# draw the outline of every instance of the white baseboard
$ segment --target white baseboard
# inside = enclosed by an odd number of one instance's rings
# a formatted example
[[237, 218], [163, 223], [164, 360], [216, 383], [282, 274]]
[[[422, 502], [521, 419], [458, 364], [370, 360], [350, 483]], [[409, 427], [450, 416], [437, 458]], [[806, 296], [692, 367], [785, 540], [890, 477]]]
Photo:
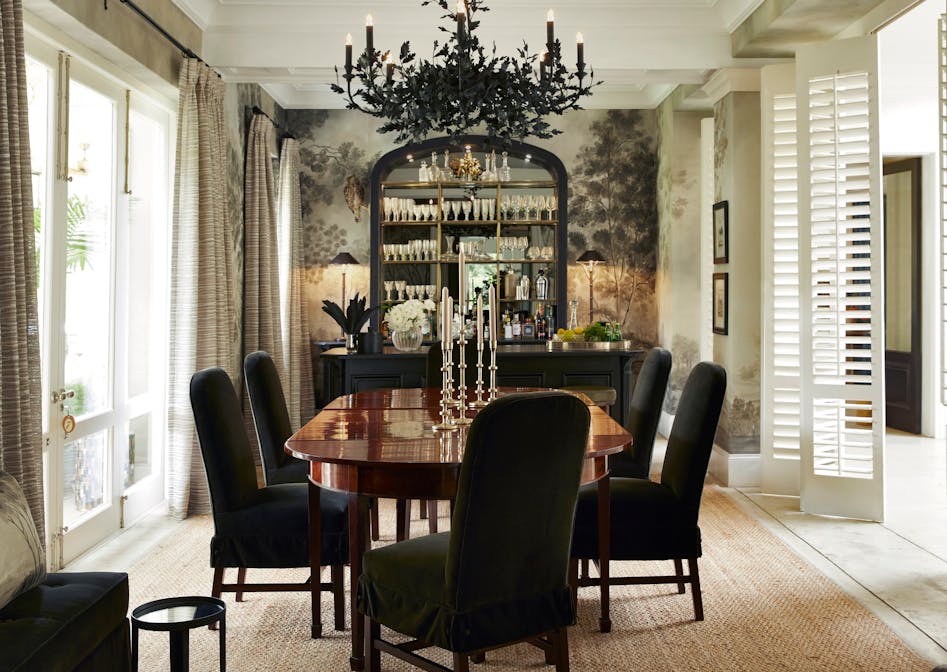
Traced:
[[731, 454], [715, 445], [711, 455], [708, 473], [723, 485], [728, 487], [741, 488], [759, 487], [761, 482], [761, 454]]

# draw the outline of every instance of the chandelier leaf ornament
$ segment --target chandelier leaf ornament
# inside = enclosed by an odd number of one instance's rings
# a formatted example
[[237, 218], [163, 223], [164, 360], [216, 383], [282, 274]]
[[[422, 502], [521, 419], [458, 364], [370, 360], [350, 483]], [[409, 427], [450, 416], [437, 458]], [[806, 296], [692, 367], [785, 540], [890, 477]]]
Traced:
[[527, 43], [516, 50], [516, 57], [497, 55], [495, 43], [489, 50], [479, 40], [476, 31], [480, 24], [476, 13], [490, 11], [483, 0], [459, 0], [452, 12], [446, 0], [423, 0], [422, 5], [438, 4], [446, 13], [441, 16], [453, 26], [439, 28], [449, 36], [444, 42], [435, 41], [432, 60], [419, 60], [407, 41], [402, 44], [396, 60], [390, 50], [383, 53], [374, 48], [374, 27], [371, 15], [366, 18], [366, 48], [354, 62], [351, 35], [346, 38], [344, 75], [345, 87], [340, 84], [338, 67], [332, 90], [345, 98], [347, 109], [357, 110], [384, 120], [378, 132], [397, 134], [396, 143], [417, 142], [434, 133], [456, 137], [478, 127], [484, 127], [487, 135], [503, 144], [528, 137], [549, 138], [561, 133], [545, 119], [580, 107], [579, 100], [592, 93], [594, 73], [585, 69], [583, 35], [577, 33], [577, 61], [575, 71], [570, 71], [562, 62], [560, 41], [554, 36], [554, 16], [552, 10], [548, 12], [546, 49], [539, 55], [530, 53]]

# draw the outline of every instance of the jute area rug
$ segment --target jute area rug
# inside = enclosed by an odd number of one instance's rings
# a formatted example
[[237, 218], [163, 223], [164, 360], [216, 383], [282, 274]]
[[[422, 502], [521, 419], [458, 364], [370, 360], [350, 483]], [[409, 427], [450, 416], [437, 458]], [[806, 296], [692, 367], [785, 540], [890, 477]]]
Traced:
[[[743, 512], [716, 485], [705, 488], [700, 521], [704, 542], [700, 568], [706, 621], [694, 622], [691, 594], [678, 595], [672, 586], [612, 587], [612, 633], [598, 633], [598, 588], [584, 588], [579, 591], [578, 623], [569, 631], [571, 669], [577, 672], [599, 670], [671, 671], [869, 671], [930, 672], [931, 666], [913, 653], [890, 629]], [[330, 595], [323, 594], [324, 638], [310, 640], [308, 595], [300, 593], [248, 593], [245, 602], [235, 603], [233, 593], [226, 595], [228, 670], [347, 671], [351, 631], [334, 632]], [[132, 606], [161, 597], [211, 593], [212, 574], [208, 561], [212, 521], [207, 515], [181, 522], [180, 531], [129, 570]], [[485, 672], [513, 670], [548, 670], [540, 651], [526, 644], [489, 652], [486, 663], [470, 667]], [[140, 632], [140, 671], [168, 670], [168, 641], [163, 632]], [[202, 629], [190, 632], [191, 670], [217, 670], [217, 633]], [[671, 573], [671, 562], [612, 564], [613, 574]], [[305, 570], [249, 571], [249, 580], [304, 580]], [[382, 543], [393, 541], [394, 509], [391, 501], [381, 504]], [[382, 655], [383, 670], [413, 669], [390, 656]], [[425, 534], [428, 521], [418, 520], [415, 505], [412, 534]], [[446, 503], [441, 505], [440, 529], [449, 526]], [[428, 649], [433, 659], [449, 665], [446, 654]]]

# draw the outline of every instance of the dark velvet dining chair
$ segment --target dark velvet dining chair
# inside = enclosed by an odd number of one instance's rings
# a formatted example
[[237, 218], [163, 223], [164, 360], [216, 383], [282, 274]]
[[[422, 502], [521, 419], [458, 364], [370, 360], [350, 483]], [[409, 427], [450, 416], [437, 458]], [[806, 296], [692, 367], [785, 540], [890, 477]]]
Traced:
[[[261, 350], [247, 355], [244, 360], [244, 374], [264, 471], [265, 484], [270, 485], [285, 483], [308, 483], [309, 463], [287, 454], [284, 449], [286, 441], [293, 433], [283, 390], [276, 367], [269, 353]], [[377, 502], [372, 499], [370, 509], [372, 538], [377, 541], [379, 537], [379, 522]]]
[[[702, 555], [701, 536], [698, 520], [701, 497], [726, 387], [726, 374], [722, 366], [702, 361], [693, 369], [686, 382], [669, 437], [660, 482], [654, 482], [645, 478], [610, 478], [610, 561], [634, 561], [673, 560], [675, 569], [674, 576], [619, 577], [610, 572], [609, 585], [676, 584], [680, 593], [685, 593], [685, 584], [691, 584], [695, 620], [704, 620], [697, 560]], [[599, 578], [578, 577], [578, 560], [587, 559], [598, 561], [598, 493], [595, 487], [582, 486], [577, 503], [570, 573], [574, 588], [599, 584]], [[687, 560], [689, 573], [683, 574], [683, 560]]]
[[[425, 670], [447, 669], [413, 652], [432, 645], [452, 651], [454, 672], [467, 672], [470, 655], [480, 659], [484, 651], [526, 640], [538, 645], [560, 672], [568, 669], [567, 627], [574, 622], [574, 608], [568, 582], [569, 552], [574, 508], [589, 434], [590, 414], [584, 403], [570, 394], [553, 391], [510, 395], [496, 400], [480, 412], [471, 424], [460, 469], [456, 501], [450, 532], [425, 536], [365, 552], [357, 596], [358, 609], [365, 615], [366, 671], [378, 671], [382, 650]], [[397, 645], [381, 638], [381, 624], [414, 639]]]
[[285, 442], [293, 432], [283, 390], [276, 367], [269, 353], [261, 350], [247, 355], [244, 360], [244, 374], [263, 465], [266, 485], [307, 482], [309, 471], [309, 463], [289, 455], [284, 450]]
[[[309, 485], [302, 483], [277, 484], [258, 488], [256, 471], [239, 401], [229, 375], [218, 367], [195, 372], [190, 381], [190, 399], [210, 493], [215, 531], [210, 544], [210, 563], [214, 570], [212, 595], [217, 598], [224, 592], [235, 592], [240, 602], [245, 592], [283, 591], [304, 591], [312, 593], [312, 637], [321, 637], [320, 590], [333, 592], [336, 629], [344, 629], [343, 567], [348, 557], [348, 528], [347, 497], [327, 490], [320, 495], [320, 546], [310, 550]], [[247, 568], [309, 568], [313, 566], [331, 566], [331, 582], [322, 583], [317, 573], [303, 583], [246, 583]], [[236, 583], [223, 583], [225, 568], [238, 569]]]
[[649, 478], [657, 427], [660, 419], [672, 362], [671, 352], [656, 346], [647, 355], [635, 381], [635, 385], [626, 415], [625, 427], [634, 439], [629, 449], [609, 458], [609, 471], [612, 477]]

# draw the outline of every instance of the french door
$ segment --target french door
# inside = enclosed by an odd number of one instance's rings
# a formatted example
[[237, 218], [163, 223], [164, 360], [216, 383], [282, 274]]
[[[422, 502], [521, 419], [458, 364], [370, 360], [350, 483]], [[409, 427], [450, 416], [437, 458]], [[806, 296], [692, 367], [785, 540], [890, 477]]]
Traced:
[[164, 487], [162, 457], [164, 414], [165, 355], [169, 160], [169, 113], [143, 99], [115, 79], [38, 40], [29, 41], [27, 58], [31, 142], [43, 372], [45, 469], [47, 501], [47, 531], [50, 566], [59, 568], [162, 500]]

